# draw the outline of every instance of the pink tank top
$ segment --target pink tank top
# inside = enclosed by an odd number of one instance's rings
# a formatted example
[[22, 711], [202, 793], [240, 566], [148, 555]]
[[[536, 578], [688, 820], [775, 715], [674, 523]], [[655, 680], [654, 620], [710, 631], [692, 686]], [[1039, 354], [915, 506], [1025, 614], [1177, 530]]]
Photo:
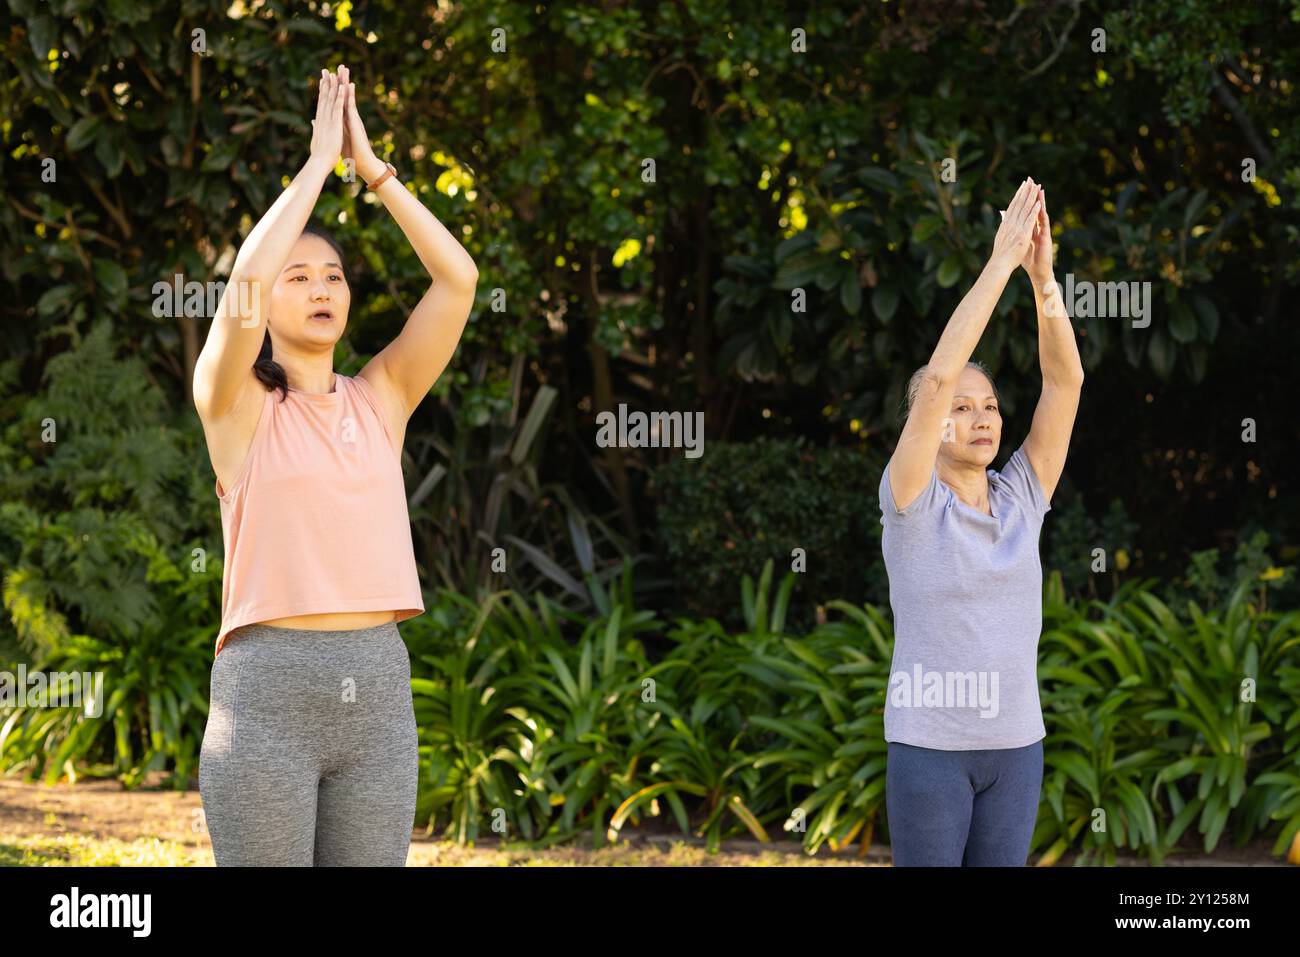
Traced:
[[395, 610], [400, 622], [425, 611], [415, 561], [399, 450], [394, 443], [376, 391], [365, 379], [335, 374], [333, 392], [321, 395], [290, 390], [282, 403], [279, 389], [267, 391], [251, 447], [230, 489], [223, 493], [219, 478], [213, 486], [220, 503], [224, 540], [222, 618], [215, 654], [219, 654], [228, 634], [243, 625], [291, 615]]

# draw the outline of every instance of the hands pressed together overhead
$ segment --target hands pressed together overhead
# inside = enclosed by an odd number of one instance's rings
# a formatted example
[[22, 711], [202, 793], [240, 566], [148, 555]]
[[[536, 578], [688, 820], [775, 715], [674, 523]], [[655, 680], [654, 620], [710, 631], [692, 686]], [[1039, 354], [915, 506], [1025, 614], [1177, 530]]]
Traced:
[[373, 180], [384, 170], [385, 164], [373, 152], [355, 102], [355, 84], [351, 81], [347, 67], [341, 65], [335, 74], [323, 69], [320, 77], [316, 115], [312, 122], [313, 132], [310, 150], [311, 157], [326, 162], [332, 167], [340, 156], [353, 160], [357, 176], [366, 181]]
[[1000, 260], [1011, 269], [1020, 266], [1024, 268], [1037, 288], [1051, 279], [1052, 269], [1052, 243], [1050, 223], [1046, 210], [1044, 189], [1030, 178], [1025, 178], [1002, 216], [1002, 221], [996, 234], [991, 258]]

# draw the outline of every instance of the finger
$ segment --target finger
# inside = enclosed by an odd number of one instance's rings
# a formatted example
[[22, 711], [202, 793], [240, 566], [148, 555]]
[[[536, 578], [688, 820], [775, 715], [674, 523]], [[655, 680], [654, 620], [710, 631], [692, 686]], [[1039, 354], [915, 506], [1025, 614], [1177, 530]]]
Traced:
[[367, 139], [364, 123], [356, 103], [355, 86], [350, 101], [350, 108], [353, 120], [357, 130], [358, 138], [364, 141]]
[[1027, 192], [1020, 213], [1020, 226], [1026, 230], [1036, 220], [1040, 204], [1037, 187], [1031, 186]]
[[1041, 186], [1035, 184], [1034, 189], [1034, 207], [1032, 215], [1034, 221], [1036, 225], [1045, 207], [1044, 191]]
[[1022, 206], [1027, 193], [1028, 181], [1026, 180], [1020, 184], [1007, 209], [1008, 216], [1012, 217], [1013, 221], [1017, 218]]
[[1036, 217], [1036, 209], [1035, 204], [1038, 198], [1038, 188], [1033, 182], [1031, 178], [1027, 178], [1025, 192], [1022, 198], [1022, 206], [1020, 212], [1022, 222], [1027, 223], [1034, 217]]
[[1031, 203], [1027, 204], [1025, 211], [1023, 213], [1021, 225], [1023, 229], [1028, 230], [1036, 220], [1041, 204], [1036, 198]]

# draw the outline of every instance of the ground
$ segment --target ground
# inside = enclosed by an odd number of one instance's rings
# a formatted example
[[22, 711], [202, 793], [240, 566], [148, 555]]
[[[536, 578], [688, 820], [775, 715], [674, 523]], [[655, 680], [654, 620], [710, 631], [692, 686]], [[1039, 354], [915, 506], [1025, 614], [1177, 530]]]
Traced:
[[[115, 781], [88, 780], [51, 786], [0, 778], [0, 866], [58, 865], [213, 866], [211, 846], [203, 827], [200, 792], [145, 788], [127, 792]], [[718, 854], [708, 854], [700, 840], [673, 833], [630, 833], [618, 845], [600, 849], [572, 845], [547, 851], [503, 846], [490, 840], [470, 849], [415, 833], [412, 840], [407, 866], [889, 866], [888, 846], [874, 845], [864, 859], [857, 856], [857, 847], [835, 854], [825, 847], [809, 858], [794, 841], [766, 845], [750, 840], [726, 841]], [[1191, 854], [1168, 860], [1169, 865], [1287, 866], [1282, 859], [1270, 856], [1270, 841], [1260, 841], [1240, 849], [1222, 844], [1211, 858]], [[1143, 859], [1123, 859], [1118, 863], [1143, 866]], [[1072, 859], [1068, 854], [1058, 866], [1070, 866]]]

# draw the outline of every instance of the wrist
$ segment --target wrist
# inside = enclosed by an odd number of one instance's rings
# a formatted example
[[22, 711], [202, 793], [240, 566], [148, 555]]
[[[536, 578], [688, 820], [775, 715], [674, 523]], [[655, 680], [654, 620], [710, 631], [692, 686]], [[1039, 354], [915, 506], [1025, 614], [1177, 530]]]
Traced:
[[1035, 294], [1040, 297], [1046, 295], [1046, 288], [1055, 282], [1054, 272], [1051, 269], [1046, 271], [1034, 272], [1028, 273]]
[[356, 171], [359, 178], [366, 183], [372, 182], [384, 173], [387, 169], [387, 164], [374, 156], [365, 160], [357, 160]]
[[1004, 282], [1008, 280], [1019, 264], [1013, 261], [1008, 257], [995, 255], [990, 257], [984, 270]]
[[327, 160], [318, 153], [309, 157], [303, 168], [303, 172], [319, 179], [323, 184], [333, 170], [335, 164]]

